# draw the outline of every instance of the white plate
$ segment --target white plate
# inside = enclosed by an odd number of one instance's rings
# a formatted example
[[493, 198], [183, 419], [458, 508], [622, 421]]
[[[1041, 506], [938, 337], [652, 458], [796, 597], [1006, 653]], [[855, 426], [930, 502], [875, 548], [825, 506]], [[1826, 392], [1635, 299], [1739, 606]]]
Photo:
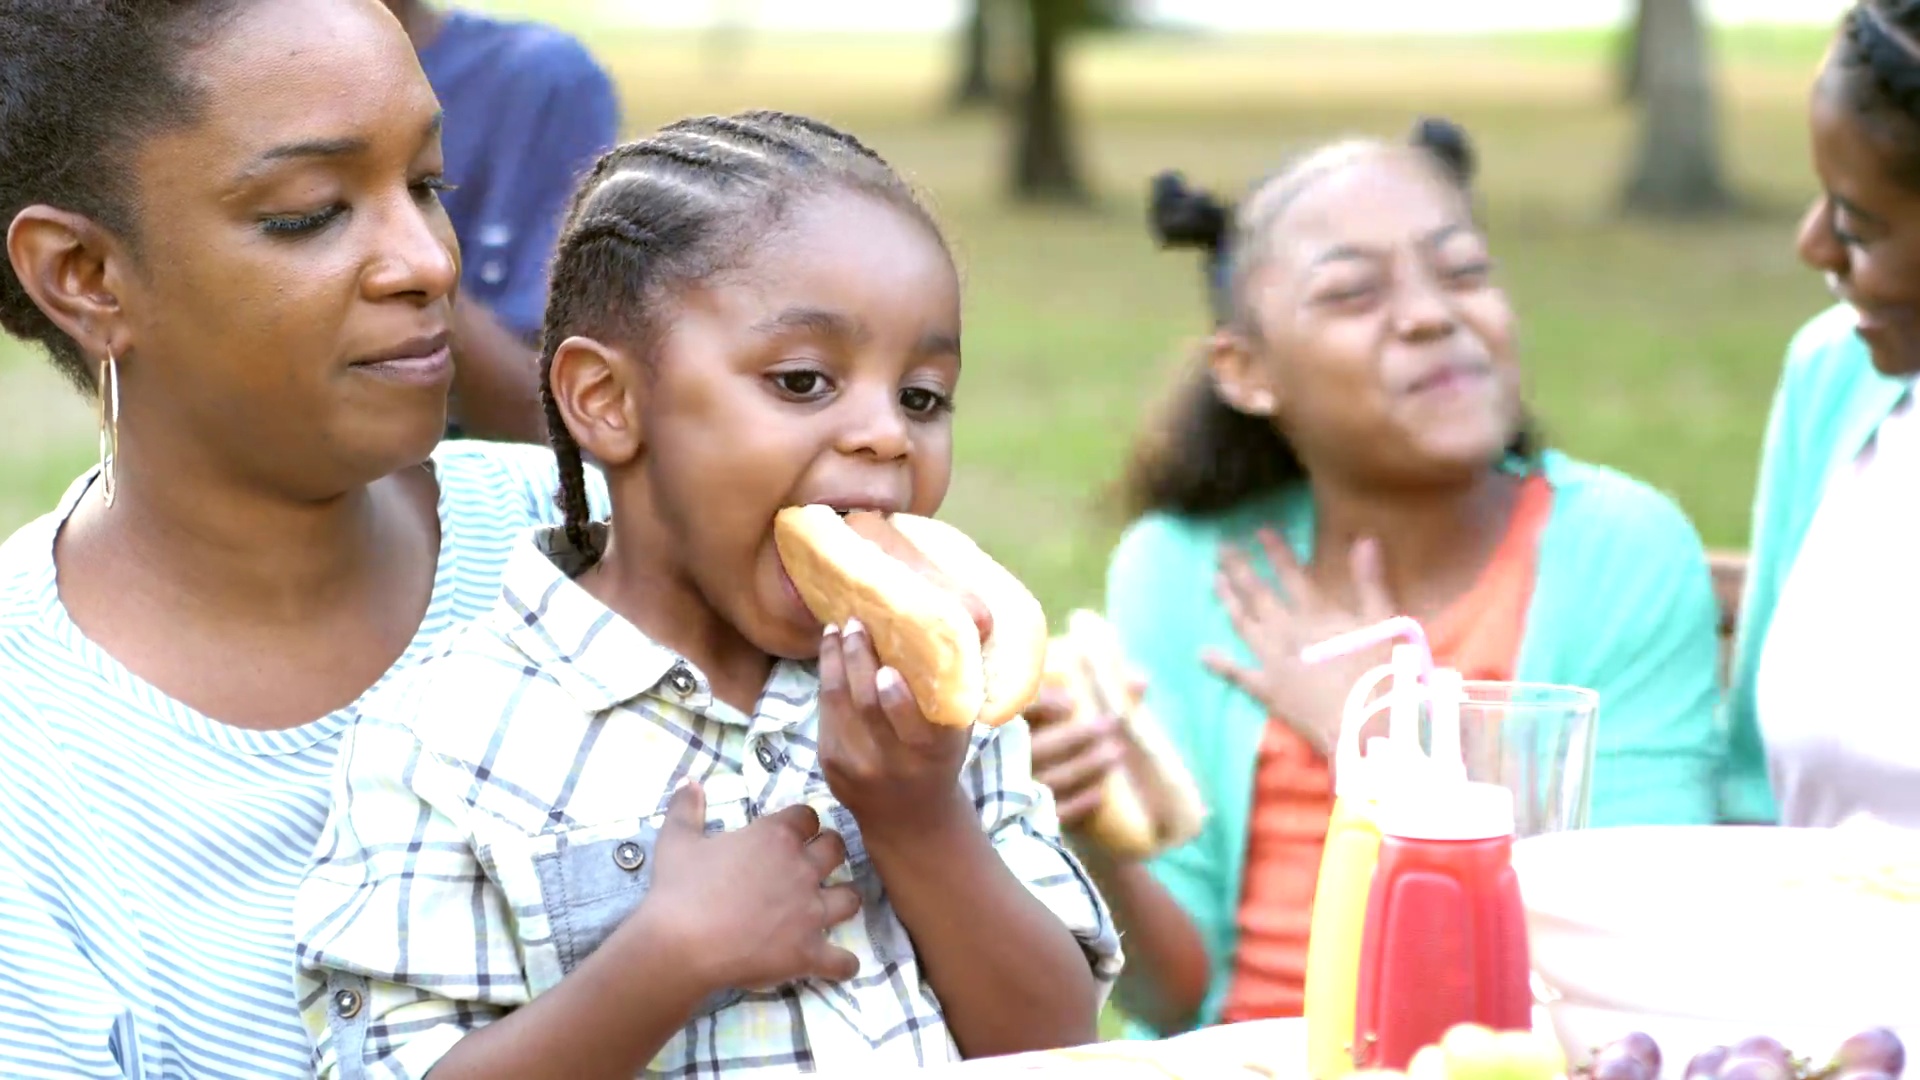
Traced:
[[1540, 980], [1559, 998], [1550, 1009], [1570, 1060], [1579, 1064], [1591, 1049], [1636, 1029], [1656, 1038], [1671, 1076], [1698, 1050], [1758, 1034], [1771, 1035], [1799, 1054], [1823, 1060], [1844, 1038], [1867, 1027], [1920, 1022], [1920, 894], [1910, 903], [1840, 885], [1839, 874], [1862, 875], [1886, 865], [1911, 866], [1920, 884], [1920, 837], [1899, 831], [1683, 827], [1593, 829], [1531, 838], [1516, 845], [1514, 859], [1526, 905], [1533, 962]]

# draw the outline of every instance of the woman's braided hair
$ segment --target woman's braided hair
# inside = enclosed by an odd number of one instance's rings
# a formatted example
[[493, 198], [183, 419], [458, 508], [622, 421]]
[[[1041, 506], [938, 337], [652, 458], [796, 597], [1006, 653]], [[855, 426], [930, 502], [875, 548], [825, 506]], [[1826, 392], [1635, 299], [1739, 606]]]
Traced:
[[[1137, 445], [1121, 488], [1122, 501], [1132, 518], [1158, 510], [1192, 517], [1224, 513], [1256, 497], [1307, 479], [1297, 454], [1269, 417], [1244, 414], [1222, 399], [1205, 364], [1196, 364], [1172, 399], [1166, 415]], [[1359, 140], [1322, 147], [1261, 182], [1241, 207], [1225, 205], [1206, 192], [1189, 188], [1176, 172], [1156, 177], [1151, 192], [1150, 225], [1161, 246], [1200, 248], [1215, 327], [1247, 322], [1243, 289], [1266, 245], [1265, 238], [1285, 207], [1317, 177], [1383, 144]], [[1418, 121], [1409, 143], [1430, 155], [1444, 174], [1470, 196], [1477, 161], [1467, 134], [1458, 125], [1440, 118]], [[1508, 452], [1529, 459], [1538, 452], [1538, 436], [1530, 420], [1523, 418]]]
[[911, 187], [885, 160], [854, 137], [817, 120], [776, 111], [756, 110], [729, 116], [706, 116], [682, 120], [604, 154], [574, 195], [554, 254], [541, 353], [542, 396], [552, 445], [559, 461], [560, 499], [568, 539], [589, 565], [601, 555], [592, 533], [581, 450], [564, 423], [551, 385], [551, 368], [557, 347], [572, 335], [617, 340], [648, 353], [664, 332], [673, 291], [739, 264], [751, 244], [766, 237], [800, 198], [837, 188], [880, 198], [916, 217], [938, 238], [939, 229]]
[[1898, 125], [1883, 145], [1894, 176], [1907, 185], [1920, 187], [1920, 0], [1861, 0], [1844, 16], [1831, 59], [1844, 80], [1843, 86], [1850, 100], [1866, 115]]

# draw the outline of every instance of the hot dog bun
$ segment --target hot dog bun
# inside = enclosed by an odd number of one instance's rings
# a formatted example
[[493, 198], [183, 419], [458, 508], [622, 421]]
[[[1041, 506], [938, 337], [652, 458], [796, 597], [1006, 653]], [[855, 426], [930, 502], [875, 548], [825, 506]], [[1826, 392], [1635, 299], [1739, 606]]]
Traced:
[[[1039, 601], [1011, 574], [961, 532], [934, 519], [902, 514], [887, 515], [886, 521], [952, 584], [932, 580], [857, 532], [830, 506], [810, 505], [779, 510], [774, 523], [775, 542], [786, 571], [809, 610], [826, 624], [840, 625], [857, 618], [869, 633], [877, 658], [900, 673], [928, 721], [945, 726], [1000, 725], [1023, 712], [1038, 693], [1047, 648], [1047, 623]], [[969, 591], [991, 616], [985, 644], [966, 600], [953, 586]]]
[[1092, 839], [1112, 853], [1129, 859], [1142, 859], [1187, 842], [1199, 834], [1206, 810], [1197, 788], [1178, 751], [1150, 711], [1132, 691], [1128, 667], [1116, 629], [1104, 618], [1091, 610], [1070, 612], [1066, 633], [1049, 643], [1048, 676], [1066, 685], [1074, 697], [1076, 714], [1111, 715], [1119, 718], [1129, 751], [1123, 765], [1109, 774], [1101, 804], [1087, 827]]

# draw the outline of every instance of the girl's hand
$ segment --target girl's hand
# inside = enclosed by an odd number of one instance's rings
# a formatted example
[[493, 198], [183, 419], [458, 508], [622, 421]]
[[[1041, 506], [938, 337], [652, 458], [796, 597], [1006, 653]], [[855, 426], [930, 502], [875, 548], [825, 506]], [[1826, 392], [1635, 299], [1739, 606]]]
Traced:
[[821, 723], [818, 756], [831, 793], [856, 817], [864, 836], [876, 841], [890, 834], [913, 835], [960, 808], [971, 814], [971, 802], [959, 798], [958, 776], [970, 743], [972, 729], [936, 725], [925, 719], [899, 672], [880, 665], [865, 629], [855, 619], [838, 630], [829, 626], [823, 636], [819, 662]]
[[1051, 790], [1062, 830], [1078, 832], [1101, 806], [1106, 779], [1124, 760], [1126, 750], [1117, 718], [1075, 713], [1073, 696], [1063, 687], [1048, 684], [1025, 714], [1031, 733], [1031, 766], [1034, 779]]
[[1269, 714], [1290, 727], [1323, 755], [1330, 755], [1337, 737], [1344, 700], [1363, 673], [1389, 658], [1389, 646], [1316, 665], [1306, 665], [1299, 656], [1307, 646], [1394, 616], [1395, 606], [1385, 582], [1377, 543], [1365, 538], [1355, 544], [1349, 555], [1357, 603], [1351, 607], [1334, 602], [1315, 586], [1296, 561], [1286, 542], [1271, 530], [1261, 530], [1260, 544], [1280, 583], [1284, 596], [1260, 579], [1246, 553], [1232, 548], [1223, 549], [1217, 588], [1237, 632], [1254, 657], [1252, 665], [1244, 665], [1220, 652], [1209, 652], [1203, 659], [1210, 669], [1257, 700]]
[[[1113, 770], [1125, 767], [1133, 751], [1119, 716], [1099, 715], [1089, 710], [1076, 713], [1074, 698], [1064, 687], [1047, 683], [1035, 703], [1025, 713], [1031, 732], [1031, 767], [1035, 780], [1051, 789], [1062, 829], [1080, 835], [1103, 804], [1105, 785]], [[1128, 681], [1132, 704], [1137, 705], [1145, 693], [1145, 681], [1136, 676]]]

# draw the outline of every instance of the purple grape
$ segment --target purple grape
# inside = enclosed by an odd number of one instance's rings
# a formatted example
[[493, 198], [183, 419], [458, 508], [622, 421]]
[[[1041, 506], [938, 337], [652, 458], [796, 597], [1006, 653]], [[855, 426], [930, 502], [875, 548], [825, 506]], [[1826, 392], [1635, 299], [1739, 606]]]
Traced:
[[1650, 1066], [1646, 1060], [1634, 1052], [1624, 1039], [1607, 1045], [1597, 1052], [1591, 1063], [1591, 1080], [1658, 1080], [1657, 1066]]
[[1716, 1080], [1790, 1080], [1791, 1068], [1769, 1057], [1743, 1056], [1736, 1053], [1723, 1063], [1717, 1074]]
[[1614, 1044], [1643, 1063], [1650, 1078], [1659, 1076], [1662, 1059], [1661, 1051], [1654, 1039], [1645, 1033], [1636, 1031], [1628, 1034], [1617, 1040]]
[[1904, 1069], [1905, 1059], [1904, 1046], [1896, 1034], [1885, 1028], [1874, 1028], [1854, 1035], [1843, 1043], [1834, 1056], [1834, 1066], [1843, 1072], [1852, 1074], [1879, 1073], [1891, 1078], [1898, 1078]]
[[1748, 1038], [1734, 1045], [1729, 1056], [1733, 1058], [1755, 1058], [1767, 1060], [1776, 1063], [1783, 1071], [1792, 1072], [1792, 1058], [1786, 1047], [1777, 1040], [1767, 1036], [1762, 1035]]
[[1698, 1053], [1689, 1061], [1684, 1074], [1684, 1080], [1716, 1080], [1720, 1070], [1730, 1057], [1730, 1049], [1725, 1046], [1714, 1046]]

